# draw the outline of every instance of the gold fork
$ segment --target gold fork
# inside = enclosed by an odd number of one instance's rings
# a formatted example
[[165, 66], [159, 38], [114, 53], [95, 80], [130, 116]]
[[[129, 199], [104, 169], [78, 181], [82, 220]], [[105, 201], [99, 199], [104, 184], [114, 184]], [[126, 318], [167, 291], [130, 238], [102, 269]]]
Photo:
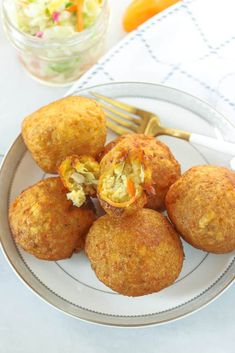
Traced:
[[[127, 134], [132, 132], [137, 133], [147, 134], [156, 136], [161, 135], [168, 135], [178, 137], [187, 140], [189, 134], [186, 132], [174, 129], [165, 128], [160, 125], [160, 120], [156, 114], [144, 110], [130, 105], [110, 98], [94, 92], [91, 92], [92, 95], [99, 99], [99, 102], [105, 110], [106, 117], [112, 121], [107, 120], [107, 126], [113, 131], [119, 135]], [[102, 101], [108, 103], [108, 105], [103, 103]], [[120, 108], [115, 110], [115, 107]]]
[[235, 144], [214, 138], [177, 129], [165, 127], [161, 125], [159, 117], [154, 113], [130, 105], [94, 92], [90, 92], [94, 97], [98, 98], [100, 104], [105, 110], [106, 117], [108, 118], [107, 125], [111, 130], [120, 135], [131, 133], [140, 133], [155, 136], [166, 135], [182, 139], [214, 150], [232, 155], [235, 155]]

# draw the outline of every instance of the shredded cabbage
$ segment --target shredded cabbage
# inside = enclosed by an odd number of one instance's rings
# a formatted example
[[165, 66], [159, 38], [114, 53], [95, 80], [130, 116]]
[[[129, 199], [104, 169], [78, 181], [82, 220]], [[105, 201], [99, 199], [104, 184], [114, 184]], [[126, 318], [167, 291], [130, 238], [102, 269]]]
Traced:
[[[77, 17], [76, 6], [77, 0], [16, 0], [16, 10], [17, 24], [20, 30], [26, 33], [40, 38], [51, 39], [60, 39], [69, 37], [76, 33]], [[103, 2], [103, 0], [84, 0], [82, 10], [84, 30], [90, 27], [94, 22], [100, 13]]]

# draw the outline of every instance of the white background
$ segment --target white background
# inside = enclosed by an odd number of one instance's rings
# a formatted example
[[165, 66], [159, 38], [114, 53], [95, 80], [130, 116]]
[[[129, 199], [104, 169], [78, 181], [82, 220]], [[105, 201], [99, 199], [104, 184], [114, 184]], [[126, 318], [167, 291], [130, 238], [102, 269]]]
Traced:
[[[90, 353], [122, 352], [167, 353], [187, 351], [191, 353], [202, 351], [209, 353], [230, 353], [234, 352], [235, 318], [235, 308], [234, 304], [235, 286], [231, 287], [224, 295], [207, 307], [191, 316], [164, 326], [152, 327], [141, 329], [122, 329], [97, 326], [73, 319], [57, 311], [43, 302], [26, 288], [15, 275], [0, 252], [0, 353], [38, 353], [44, 352], [69, 353], [73, 352]], [[42, 105], [65, 94], [67, 88], [51, 88], [42, 86], [27, 76], [17, 61], [14, 50], [4, 38], [0, 28], [0, 153], [4, 154], [12, 141], [20, 129], [20, 123], [23, 117]], [[121, 28], [121, 18], [123, 10], [130, 0], [111, 0], [112, 17], [108, 41], [108, 49], [125, 35]]]

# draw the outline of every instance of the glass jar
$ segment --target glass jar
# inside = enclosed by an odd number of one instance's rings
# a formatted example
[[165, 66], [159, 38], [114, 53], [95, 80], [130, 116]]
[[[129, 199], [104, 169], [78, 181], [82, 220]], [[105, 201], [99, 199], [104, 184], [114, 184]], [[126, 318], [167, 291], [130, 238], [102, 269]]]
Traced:
[[101, 11], [94, 23], [87, 29], [81, 32], [76, 33], [70, 37], [61, 39], [46, 39], [40, 38], [24, 33], [18, 29], [11, 15], [14, 11], [14, 0], [2, 0], [2, 11], [3, 27], [8, 38], [17, 50], [19, 59], [23, 66], [32, 77], [43, 83], [56, 86], [63, 86], [68, 85], [75, 81], [88, 69], [94, 64], [104, 52], [105, 46], [105, 39], [109, 21], [109, 8], [107, 0], [104, 1]]

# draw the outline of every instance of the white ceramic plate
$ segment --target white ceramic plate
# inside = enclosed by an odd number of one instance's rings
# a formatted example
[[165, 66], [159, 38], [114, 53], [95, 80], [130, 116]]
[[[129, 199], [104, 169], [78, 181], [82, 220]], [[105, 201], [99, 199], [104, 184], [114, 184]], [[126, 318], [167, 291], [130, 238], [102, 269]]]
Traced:
[[[1, 240], [4, 251], [11, 265], [23, 281], [36, 293], [47, 302], [66, 313], [81, 319], [101, 324], [121, 326], [140, 326], [164, 323], [181, 318], [201, 308], [217, 297], [233, 282], [235, 273], [235, 254], [213, 255], [195, 249], [184, 242], [185, 259], [183, 269], [178, 279], [172, 286], [157, 293], [141, 297], [131, 298], [120, 295], [112, 291], [99, 281], [92, 270], [88, 261], [84, 254], [74, 254], [72, 258], [64, 261], [52, 262], [41, 261], [28, 254], [16, 246], [10, 232], [7, 214], [9, 204], [22, 190], [40, 180], [45, 176], [32, 159], [23, 142], [20, 135], [11, 147], [2, 165], [0, 176], [0, 216]], [[205, 103], [185, 93], [164, 86], [139, 83], [117, 83], [97, 86], [74, 94], [89, 95], [89, 91], [94, 91], [117, 98], [158, 114], [165, 125], [221, 138], [235, 140], [235, 129], [224, 117]], [[159, 138], [170, 147], [182, 166], [183, 171], [194, 165], [203, 164], [213, 164], [229, 166], [230, 157], [196, 146], [192, 146], [188, 142], [169, 137]], [[108, 140], [114, 137], [114, 133], [109, 133]]]

